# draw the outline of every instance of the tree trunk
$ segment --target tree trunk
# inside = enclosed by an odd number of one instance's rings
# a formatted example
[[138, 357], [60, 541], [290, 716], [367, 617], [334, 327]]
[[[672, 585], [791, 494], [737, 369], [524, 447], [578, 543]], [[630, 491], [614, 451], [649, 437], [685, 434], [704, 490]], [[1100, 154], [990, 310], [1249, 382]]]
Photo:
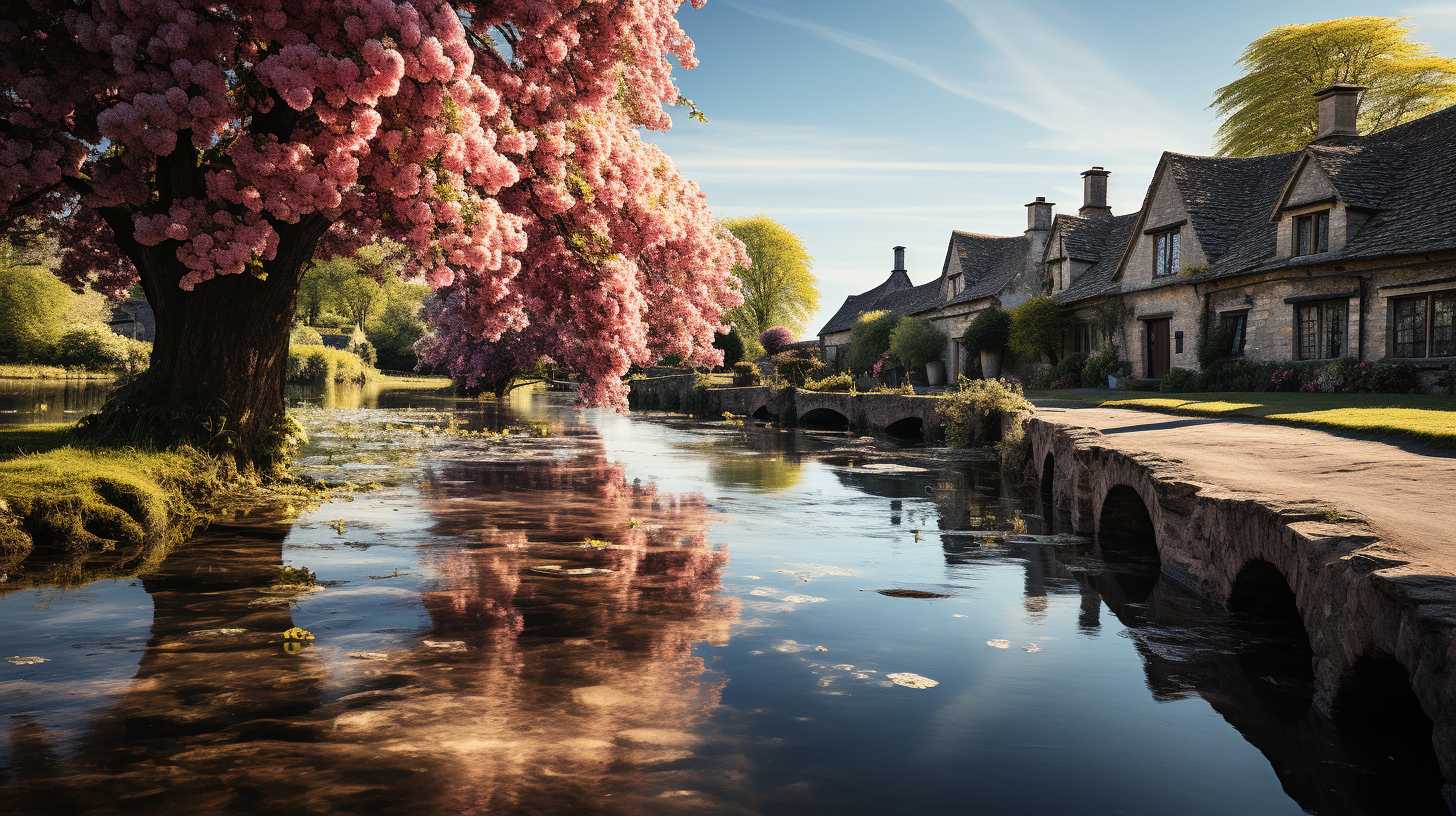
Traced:
[[241, 472], [276, 473], [287, 452], [281, 443], [286, 434], [283, 390], [296, 297], [303, 270], [328, 224], [319, 216], [279, 229], [281, 240], [275, 259], [264, 264], [261, 275], [243, 274], [223, 275], [199, 284], [190, 292], [177, 285], [187, 270], [176, 260], [173, 241], [146, 248], [127, 240], [118, 240], [135, 263], [157, 323], [150, 367], [137, 381], [118, 391], [87, 427], [102, 440], [144, 442], [164, 447], [181, 443], [202, 447], [215, 454], [233, 457]]

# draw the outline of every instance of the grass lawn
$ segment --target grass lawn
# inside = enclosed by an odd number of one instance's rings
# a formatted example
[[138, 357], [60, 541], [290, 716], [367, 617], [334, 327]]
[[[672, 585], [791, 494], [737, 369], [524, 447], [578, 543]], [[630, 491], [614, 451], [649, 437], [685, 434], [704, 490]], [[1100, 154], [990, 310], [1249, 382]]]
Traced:
[[1219, 417], [1232, 416], [1259, 418], [1277, 423], [1351, 433], [1397, 436], [1421, 441], [1447, 448], [1456, 448], [1456, 396], [1258, 392], [1175, 394], [1126, 392], [1101, 389], [1027, 391], [1028, 398], [1076, 400], [1105, 407], [1126, 408], [1189, 416]]

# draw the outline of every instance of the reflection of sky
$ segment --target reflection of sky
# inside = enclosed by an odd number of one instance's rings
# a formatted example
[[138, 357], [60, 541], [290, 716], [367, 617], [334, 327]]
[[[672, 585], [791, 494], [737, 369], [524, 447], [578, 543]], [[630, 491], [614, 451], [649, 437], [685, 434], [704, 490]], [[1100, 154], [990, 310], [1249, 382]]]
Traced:
[[[782, 463], [793, 478], [724, 469], [719, 458], [742, 438], [721, 425], [650, 421], [604, 412], [552, 408], [567, 426], [586, 424], [601, 434], [554, 439], [561, 455], [430, 462], [425, 481], [321, 506], [301, 515], [282, 546], [282, 562], [313, 569], [331, 588], [298, 599], [291, 621], [318, 636], [297, 664], [279, 664], [271, 650], [260, 666], [297, 668], [298, 724], [317, 729], [321, 747], [362, 747], [373, 762], [425, 762], [436, 787], [487, 802], [562, 812], [569, 797], [615, 791], [614, 813], [660, 812], [671, 802], [771, 813], [1298, 813], [1263, 756], [1197, 694], [1150, 694], [1151, 659], [1112, 614], [1087, 627], [1072, 545], [1014, 545], [974, 538], [967, 529], [999, 528], [1023, 500], [992, 472], [961, 469], [896, 476], [841, 468], [795, 452], [776, 432], [754, 432], [752, 447]], [[39, 668], [0, 664], [0, 715], [33, 712], [62, 748], [125, 691], [135, 706], [168, 706], [186, 699], [186, 679], [155, 673], [133, 688], [139, 647], [149, 635], [151, 600], [130, 582], [108, 582], [77, 591], [29, 591], [0, 598], [0, 653], [52, 656]], [[592, 559], [624, 571], [583, 585], [532, 574], [531, 565]], [[330, 754], [300, 747], [291, 762], [335, 774]], [[627, 548], [595, 554], [576, 545], [599, 529]], [[888, 684], [884, 677], [903, 671], [940, 684], [922, 691]], [[893, 598], [874, 590], [904, 587], [948, 594], [944, 599]], [[425, 640], [464, 642], [463, 653], [432, 653]], [[645, 588], [633, 581], [674, 572], [683, 580]], [[721, 548], [732, 556], [725, 567], [692, 558]], [[1198, 666], [1165, 661], [1156, 670], [1197, 673]], [[281, 762], [265, 752], [247, 763]]]

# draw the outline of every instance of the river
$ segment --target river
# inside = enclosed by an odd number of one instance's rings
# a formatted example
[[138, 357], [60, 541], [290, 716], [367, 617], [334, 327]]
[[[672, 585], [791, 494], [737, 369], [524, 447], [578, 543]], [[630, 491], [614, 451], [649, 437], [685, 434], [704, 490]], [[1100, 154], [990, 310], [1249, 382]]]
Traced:
[[[389, 391], [330, 397], [300, 411], [315, 436], [299, 465], [312, 474], [369, 488], [315, 508], [261, 508], [217, 521], [152, 574], [82, 586], [0, 592], [1, 656], [0, 699], [0, 800], [6, 813], [977, 814], [1369, 814], [1445, 812], [1426, 760], [1382, 755], [1311, 708], [1308, 646], [1299, 635], [1233, 617], [1133, 563], [1104, 562], [1092, 543], [1045, 528], [1036, 491], [1006, 480], [989, 457], [865, 456], [846, 437], [571, 408], [568, 395], [518, 391], [508, 403], [456, 401], [437, 392]], [[97, 402], [30, 389], [8, 418], [55, 421], [53, 403], [91, 411]], [[281, 566], [307, 567], [322, 586], [301, 592], [275, 586]], [[288, 645], [280, 634], [297, 626], [315, 639]]]

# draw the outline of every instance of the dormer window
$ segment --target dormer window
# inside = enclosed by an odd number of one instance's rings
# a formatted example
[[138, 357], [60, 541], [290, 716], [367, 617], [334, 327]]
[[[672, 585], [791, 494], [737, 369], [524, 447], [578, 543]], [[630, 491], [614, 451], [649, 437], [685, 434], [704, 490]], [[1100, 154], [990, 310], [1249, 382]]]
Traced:
[[1154, 277], [1162, 277], [1176, 274], [1180, 267], [1180, 239], [1181, 229], [1174, 229], [1161, 233], [1157, 233], [1154, 237]]
[[963, 283], [963, 276], [957, 275], [950, 278], [950, 293], [952, 297], [958, 294], [962, 291]]
[[1294, 217], [1293, 244], [1292, 256], [1302, 256], [1329, 252], [1328, 232], [1329, 228], [1329, 209]]

